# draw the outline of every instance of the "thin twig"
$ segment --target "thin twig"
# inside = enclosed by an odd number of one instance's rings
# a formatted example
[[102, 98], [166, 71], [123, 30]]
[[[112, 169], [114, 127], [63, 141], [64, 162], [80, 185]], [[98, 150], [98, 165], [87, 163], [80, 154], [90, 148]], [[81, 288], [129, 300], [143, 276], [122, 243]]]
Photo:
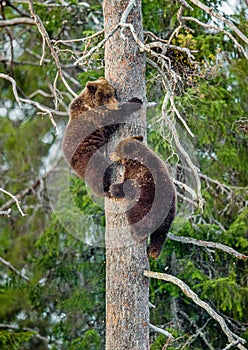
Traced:
[[58, 127], [54, 119], [53, 114], [54, 113], [58, 114], [59, 115], [64, 115], [64, 112], [54, 111], [51, 109], [42, 105], [38, 102], [32, 101], [34, 100], [20, 98], [17, 91], [16, 85], [16, 81], [11, 77], [5, 74], [1, 74], [0, 72], [0, 78], [2, 78], [8, 80], [12, 83], [12, 90], [15, 98], [21, 109], [23, 109], [21, 102], [29, 104], [34, 106], [45, 114], [49, 114], [48, 115], [56, 131], [56, 134], [60, 134], [59, 133]]
[[117, 24], [111, 31], [108, 35], [107, 37], [106, 37], [102, 40], [95, 46], [92, 47], [88, 52], [88, 53], [82, 56], [77, 60], [74, 63], [75, 66], [79, 64], [84, 60], [89, 57], [97, 50], [102, 47], [117, 30], [118, 29], [120, 24]]
[[195, 339], [199, 336], [202, 338], [206, 345], [210, 350], [214, 350], [214, 349], [207, 339], [203, 332], [204, 328], [206, 328], [207, 325], [211, 319], [210, 317], [201, 328], [198, 327], [195, 321], [191, 321], [193, 320], [188, 316], [189, 315], [181, 310], [179, 310], [179, 312], [190, 324], [190, 329], [192, 324], [195, 329], [196, 329], [196, 333], [191, 335], [183, 346], [181, 350], [182, 350], [188, 347], [189, 349], [190, 344], [195, 341]]
[[143, 49], [143, 52], [145, 46], [138, 37], [132, 25], [128, 23], [126, 23], [127, 18], [130, 13], [130, 12], [135, 5], [135, 0], [130, 0], [130, 1], [123, 13], [119, 23], [116, 25], [114, 27], [106, 37], [95, 46], [90, 49], [87, 54], [84, 55], [74, 62], [74, 66], [79, 64], [84, 60], [91, 56], [97, 50], [105, 44], [113, 35], [119, 28], [126, 28], [128, 27], [132, 33], [135, 40], [139, 47]]
[[186, 130], [192, 138], [193, 136], [194, 138], [194, 135], [192, 131], [190, 129], [186, 122], [182, 117], [175, 105], [174, 100], [174, 98], [170, 98], [170, 100], [172, 107], [176, 114], [176, 115], [181, 122], [184, 126]]
[[197, 198], [195, 190], [194, 190], [190, 187], [178, 180], [174, 179], [173, 178], [173, 183], [187, 192], [190, 193], [191, 197], [194, 199], [196, 199]]
[[0, 73], [0, 78], [6, 79], [6, 80], [10, 81], [12, 85], [12, 89], [14, 96], [16, 100], [19, 105], [19, 106], [22, 110], [22, 105], [20, 101], [20, 99], [18, 95], [16, 85], [16, 81], [11, 77], [5, 74]]
[[52, 57], [53, 57], [61, 79], [67, 89], [72, 95], [72, 96], [76, 97], [77, 95], [70, 87], [64, 77], [58, 55], [54, 48], [47, 32], [42, 22], [39, 17], [34, 11], [33, 4], [33, 2], [34, 1], [30, 0], [28, 1], [29, 5], [29, 9], [31, 14], [35, 21], [37, 27], [42, 37], [43, 42], [43, 46], [41, 62], [42, 62], [45, 54], [44, 44], [46, 43], [48, 47], [50, 50]]
[[197, 189], [197, 194], [199, 206], [199, 210], [203, 211], [203, 199], [201, 193], [201, 182], [200, 180], [198, 168], [194, 165], [190, 158], [188, 154], [184, 149], [180, 142], [175, 126], [167, 115], [166, 106], [166, 97], [165, 97], [163, 102], [162, 111], [162, 117], [165, 122], [168, 126], [173, 136], [174, 141], [177, 148], [179, 152], [183, 157], [192, 171], [194, 175], [196, 183]]
[[56, 131], [56, 135], [60, 134], [59, 133], [59, 130], [57, 125], [54, 119], [54, 117], [52, 112], [53, 111], [48, 108], [42, 105], [38, 102], [27, 99], [20, 98], [20, 101], [27, 103], [34, 106], [42, 112], [42, 113], [39, 114], [48, 114], [49, 118], [50, 118], [51, 122], [54, 127]]
[[93, 35], [82, 38], [75, 39], [59, 40], [53, 41], [54, 45], [61, 44], [69, 43], [80, 42], [87, 41], [92, 39], [103, 34], [104, 33], [104, 29], [98, 32], [93, 34]]
[[11, 207], [16, 201], [16, 199], [19, 200], [32, 193], [44, 181], [50, 173], [54, 171], [55, 168], [57, 163], [52, 165], [54, 166], [41, 177], [37, 179], [34, 182], [30, 187], [26, 188], [20, 192], [15, 196], [10, 196], [13, 198], [0, 207], [0, 211], [4, 211]]
[[26, 275], [22, 273], [13, 266], [12, 264], [1, 257], [0, 258], [0, 262], [7, 267], [16, 274], [21, 277], [28, 282], [31, 280], [26, 276]]
[[170, 43], [171, 43], [173, 38], [175, 37], [173, 36], [177, 36], [179, 32], [179, 31], [184, 27], [180, 24], [173, 32], [170, 37], [168, 41], [168, 45], [170, 45]]
[[53, 94], [50, 94], [44, 91], [45, 90], [38, 89], [37, 90], [33, 92], [28, 96], [30, 99], [39, 94], [44, 97], [51, 98], [53, 97]]
[[[16, 204], [18, 209], [22, 216], [26, 216], [26, 215], [22, 210], [20, 206], [19, 202], [16, 196], [12, 195], [11, 193], [7, 191], [2, 188], [0, 188], [0, 191], [6, 194], [11, 197]], [[3, 211], [2, 207], [0, 210], [1, 211]]]

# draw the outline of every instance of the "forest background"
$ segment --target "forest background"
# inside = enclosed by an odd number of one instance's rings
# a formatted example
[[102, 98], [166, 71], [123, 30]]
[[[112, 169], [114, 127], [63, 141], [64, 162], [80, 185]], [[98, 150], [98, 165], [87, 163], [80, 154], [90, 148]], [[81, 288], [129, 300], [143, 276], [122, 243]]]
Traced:
[[[86, 82], [104, 75], [103, 18], [101, 1], [54, 1], [34, 2], [34, 9], [47, 31], [53, 50], [45, 43], [30, 14], [30, 1], [1, 2], [0, 35], [0, 138], [1, 175], [0, 208], [0, 348], [5, 349], [44, 349], [95, 350], [104, 348], [105, 336], [105, 252], [103, 243], [105, 219], [103, 203], [93, 197], [82, 181], [69, 173], [62, 156], [60, 143], [68, 118], [68, 105], [75, 94], [81, 91]], [[240, 47], [242, 41], [238, 37], [236, 46], [225, 32], [203, 27], [192, 21], [190, 29], [183, 27], [170, 44], [190, 50], [179, 51], [169, 47], [166, 56], [181, 79], [175, 90], [175, 103], [183, 121], [177, 120], [176, 127], [181, 143], [199, 169], [204, 205], [203, 214], [199, 209], [193, 196], [190, 200], [183, 191], [179, 192], [179, 213], [171, 232], [176, 235], [224, 244], [244, 254], [248, 254], [247, 233], [248, 222], [247, 193], [248, 71], [247, 58]], [[234, 333], [247, 340], [248, 278], [247, 262], [221, 250], [182, 243], [169, 238], [159, 259], [151, 262], [151, 269], [160, 272], [168, 271], [182, 280], [221, 315]], [[169, 331], [174, 338], [169, 338], [151, 328], [150, 341], [151, 349], [224, 349], [227, 341], [218, 324], [203, 310], [187, 298], [175, 285], [151, 279], [150, 300], [156, 307], [151, 309], [151, 324]], [[164, 94], [162, 81], [153, 65], [147, 65], [146, 79], [148, 103], [147, 128], [148, 144], [165, 160], [169, 161], [174, 178], [197, 192], [197, 183], [189, 172], [183, 171], [184, 165], [174, 148], [171, 135], [160, 122]], [[180, 1], [161, 1], [143, 0], [143, 24], [146, 42], [152, 42], [152, 34], [167, 41], [177, 26]], [[247, 1], [237, 1], [228, 16], [244, 34], [248, 34]], [[196, 6], [187, 13], [205, 23], [216, 24], [210, 16]], [[227, 1], [209, 1], [204, 4], [221, 13], [226, 9]], [[20, 205], [19, 210], [11, 194], [16, 196]], [[83, 52], [84, 60], [75, 65]], [[71, 217], [78, 227], [71, 226]], [[16, 85], [19, 100], [14, 95]], [[68, 190], [73, 206], [68, 200]], [[60, 68], [65, 81], [61, 80]], [[187, 133], [189, 128], [194, 137]]]

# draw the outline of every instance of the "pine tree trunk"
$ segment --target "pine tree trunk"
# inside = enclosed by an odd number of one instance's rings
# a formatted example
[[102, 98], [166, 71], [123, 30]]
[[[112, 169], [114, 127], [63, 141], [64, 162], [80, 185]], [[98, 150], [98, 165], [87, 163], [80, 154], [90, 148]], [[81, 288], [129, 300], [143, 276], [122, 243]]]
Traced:
[[[150, 269], [146, 250], [148, 245], [145, 241], [138, 243], [131, 239], [130, 231], [125, 214], [121, 212], [121, 202], [107, 199], [105, 203], [106, 225], [106, 350], [147, 350], [149, 346], [149, 280], [143, 276], [144, 269]], [[106, 43], [105, 48], [105, 76], [116, 88], [118, 100], [123, 102], [137, 96], [144, 103], [141, 111], [135, 113], [131, 125], [125, 125], [118, 136], [122, 138], [128, 136], [141, 135], [145, 136], [145, 104], [146, 100], [145, 81], [145, 55], [141, 53], [131, 34], [129, 29], [124, 29], [121, 36], [120, 27]], [[105, 38], [119, 21], [129, 2], [125, 0], [117, 0], [113, 1], [105, 0], [103, 4], [105, 31]], [[137, 0], [136, 5], [131, 11], [126, 22], [133, 24], [138, 37], [143, 41], [143, 35], [141, 11], [141, 1]], [[110, 153], [119, 140], [115, 140], [109, 150]]]

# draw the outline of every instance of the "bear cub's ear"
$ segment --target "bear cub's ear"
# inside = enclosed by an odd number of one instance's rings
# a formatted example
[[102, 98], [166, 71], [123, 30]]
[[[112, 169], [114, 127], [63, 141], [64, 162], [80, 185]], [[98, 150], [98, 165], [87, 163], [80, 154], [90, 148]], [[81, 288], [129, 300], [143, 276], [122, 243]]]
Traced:
[[139, 98], [135, 97], [133, 98], [127, 102], [136, 103], [142, 104], [142, 102]]
[[138, 136], [134, 136], [131, 138], [139, 141], [142, 142], [144, 138], [142, 137], [144, 136], [140, 135]]
[[98, 87], [98, 86], [96, 82], [89, 82], [91, 81], [87, 82], [86, 86], [90, 92], [91, 93], [95, 93]]

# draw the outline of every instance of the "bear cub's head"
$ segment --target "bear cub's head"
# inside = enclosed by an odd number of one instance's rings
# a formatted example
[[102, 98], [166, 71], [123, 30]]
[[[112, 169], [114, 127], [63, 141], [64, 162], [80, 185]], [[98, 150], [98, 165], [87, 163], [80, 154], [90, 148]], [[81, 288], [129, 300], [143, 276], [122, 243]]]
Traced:
[[113, 162], [119, 162], [123, 164], [123, 165], [129, 160], [138, 160], [139, 156], [140, 142], [143, 141], [143, 136], [135, 136], [124, 139], [118, 143], [113, 153], [111, 153], [110, 158]]
[[70, 119], [74, 118], [81, 115], [82, 113], [91, 109], [97, 108], [101, 106], [105, 106], [111, 110], [118, 110], [118, 102], [116, 98], [115, 88], [104, 78], [102, 77], [95, 81], [88, 81], [85, 87], [78, 97], [75, 98], [70, 105]]

